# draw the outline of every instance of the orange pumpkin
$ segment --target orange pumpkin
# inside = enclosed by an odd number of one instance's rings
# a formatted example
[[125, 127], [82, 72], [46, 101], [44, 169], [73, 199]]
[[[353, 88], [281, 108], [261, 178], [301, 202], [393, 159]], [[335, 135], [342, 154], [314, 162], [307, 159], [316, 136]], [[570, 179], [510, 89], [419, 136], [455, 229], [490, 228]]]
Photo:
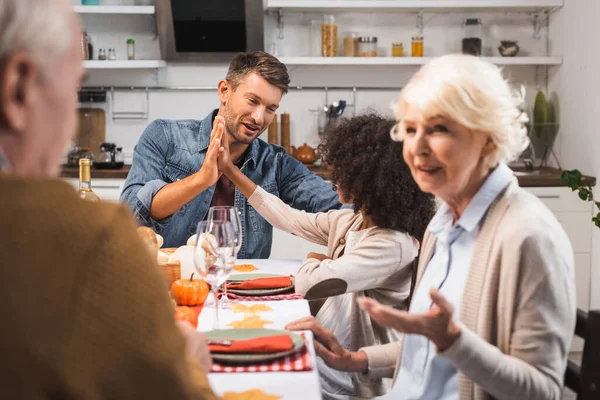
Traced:
[[205, 281], [197, 279], [193, 279], [194, 273], [189, 279], [181, 279], [174, 281], [171, 287], [171, 293], [177, 304], [187, 306], [193, 306], [203, 304], [207, 297], [209, 292], [209, 286]]
[[175, 309], [175, 319], [189, 322], [194, 328], [197, 328], [198, 322], [198, 316], [194, 310], [186, 306], [176, 306]]

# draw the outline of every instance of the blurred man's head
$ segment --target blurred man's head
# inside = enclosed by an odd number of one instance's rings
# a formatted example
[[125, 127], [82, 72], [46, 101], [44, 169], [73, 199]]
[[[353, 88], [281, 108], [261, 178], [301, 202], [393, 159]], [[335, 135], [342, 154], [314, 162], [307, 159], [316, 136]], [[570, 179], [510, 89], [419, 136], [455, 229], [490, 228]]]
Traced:
[[77, 127], [77, 90], [84, 76], [80, 39], [81, 27], [78, 17], [74, 14], [69, 0], [0, 0], [0, 149], [7, 160], [12, 173], [23, 176], [51, 176], [58, 172], [61, 157], [68, 142], [74, 137]]

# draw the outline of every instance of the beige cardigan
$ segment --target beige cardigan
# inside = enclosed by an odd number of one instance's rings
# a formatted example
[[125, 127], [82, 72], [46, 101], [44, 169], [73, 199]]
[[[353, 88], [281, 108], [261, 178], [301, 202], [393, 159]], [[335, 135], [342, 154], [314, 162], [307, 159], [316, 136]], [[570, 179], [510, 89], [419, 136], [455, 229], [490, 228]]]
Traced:
[[[515, 178], [501, 194], [488, 211], [481, 224], [464, 292], [460, 314], [462, 333], [458, 340], [443, 353], [459, 371], [459, 392], [461, 400], [506, 399], [541, 400], [560, 399], [567, 356], [573, 335], [576, 313], [573, 252], [569, 239], [555, 217], [539, 199], [519, 187]], [[395, 377], [402, 356], [402, 341], [385, 345], [363, 348], [369, 359], [369, 375]], [[428, 231], [425, 236], [418, 269], [417, 285], [435, 250], [435, 238]]]

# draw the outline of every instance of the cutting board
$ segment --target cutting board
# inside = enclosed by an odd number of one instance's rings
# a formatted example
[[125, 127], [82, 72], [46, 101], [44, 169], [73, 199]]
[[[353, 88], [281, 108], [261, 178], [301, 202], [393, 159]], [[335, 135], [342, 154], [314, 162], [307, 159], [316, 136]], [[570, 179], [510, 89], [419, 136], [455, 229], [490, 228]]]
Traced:
[[79, 129], [76, 141], [81, 147], [89, 149], [92, 153], [97, 154], [100, 150], [100, 144], [105, 142], [106, 116], [104, 110], [99, 108], [79, 108]]

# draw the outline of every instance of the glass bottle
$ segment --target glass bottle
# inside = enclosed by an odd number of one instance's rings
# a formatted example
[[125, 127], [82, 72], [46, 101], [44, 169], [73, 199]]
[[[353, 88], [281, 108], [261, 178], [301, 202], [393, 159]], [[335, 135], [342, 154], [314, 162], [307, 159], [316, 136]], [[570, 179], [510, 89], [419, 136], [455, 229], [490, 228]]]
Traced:
[[94, 202], [96, 202], [100, 200], [98, 196], [92, 191], [91, 182], [91, 160], [87, 158], [81, 158], [79, 161], [79, 194], [82, 199]]
[[108, 60], [116, 60], [116, 55], [115, 50], [114, 48], [110, 48], [108, 54]]
[[86, 32], [85, 36], [86, 38], [88, 50], [88, 60], [93, 60], [94, 58], [93, 46], [91, 38]]
[[106, 54], [105, 49], [101, 48], [99, 50], [98, 56], [98, 60], [106, 60]]
[[476, 56], [480, 56], [482, 53], [482, 24], [480, 19], [474, 18], [469, 18], [464, 21], [463, 26], [462, 53]]
[[135, 41], [131, 38], [127, 40], [127, 52], [128, 60], [135, 60]]
[[80, 35], [81, 46], [82, 60], [87, 60], [89, 59], [89, 55], [88, 38], [86, 31], [82, 31]]

